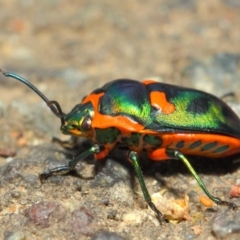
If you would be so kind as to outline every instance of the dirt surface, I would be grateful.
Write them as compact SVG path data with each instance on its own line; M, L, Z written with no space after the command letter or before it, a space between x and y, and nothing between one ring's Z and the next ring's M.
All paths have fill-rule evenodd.
M38 1L27 0L23 1L9 0L0 2L0 68L21 75L37 86L49 99L59 101L64 112L69 112L84 96L105 83L118 78L144 79L153 78L164 82L201 89L219 97L233 91L237 96L224 98L240 117L240 30L240 3L236 0L226 0L198 1L191 0L111 1L79 1L53 0ZM51 177L42 185L38 177L44 170L66 163L75 155L90 146L88 142L78 142L78 148L68 151L52 141L52 137L68 140L59 131L60 123L36 94L19 82L0 76L0 234L0 239L98 239L224 239L240 239L240 211L233 211L221 206L206 207L200 203L199 198L203 193L195 181L182 164L175 161L152 163L144 160L142 164L147 186L151 194L163 191L165 199L184 199L185 193L189 198L189 214L186 221L165 223L161 226L150 209L146 206L131 167L125 158L124 152L119 150L111 154L104 164L97 163L98 174L94 174L94 160L90 158L80 164L77 169L80 176L73 173L63 176ZM239 184L239 156L217 160L193 158L192 164L208 187L209 191L224 199L229 200L231 187ZM236 186L231 194L238 195L239 191ZM230 200L240 205L238 197Z

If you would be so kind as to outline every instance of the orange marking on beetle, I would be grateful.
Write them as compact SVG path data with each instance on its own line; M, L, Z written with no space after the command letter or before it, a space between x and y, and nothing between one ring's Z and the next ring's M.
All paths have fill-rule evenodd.
M104 149L104 150L98 153L94 154L94 157L98 160L100 160L104 158L108 155L109 152L107 148Z
M164 148L160 148L158 149L157 149L153 151L148 152L148 157L153 160L156 161L166 160L170 158L169 157L166 153L166 149Z
M175 149L181 152L186 155L194 155L215 158L219 158L235 154L240 153L240 140L230 136L222 136L217 134L213 134L189 133L190 134L182 133L161 133L157 134L162 138L162 144L160 148L155 150L148 153L149 157L150 158L155 161L167 160L170 159L168 155L165 152L167 148ZM218 145L204 151L201 151L201 148L205 145L214 141L213 139L217 139ZM224 152L214 152L217 148L224 145L228 145L230 147ZM202 142L201 146L191 149L189 147L190 145L199 140L203 141ZM182 141L180 140L184 141L184 147L179 149L175 147L177 142Z
M98 104L100 97L104 95L104 92L96 94L93 93L87 96L82 100L82 104L84 104L88 102L92 102L94 106L95 105Z
M174 112L175 110L175 105L167 101L166 96L167 95L163 92L154 91L150 93L150 99L151 105L155 107L160 110L163 114L170 114Z
M159 83L157 81L153 80L152 80L147 79L141 82L145 85L148 85L154 83Z
M81 136L82 135L82 131L81 133L78 129L72 129L67 131L69 132L69 133L76 136Z

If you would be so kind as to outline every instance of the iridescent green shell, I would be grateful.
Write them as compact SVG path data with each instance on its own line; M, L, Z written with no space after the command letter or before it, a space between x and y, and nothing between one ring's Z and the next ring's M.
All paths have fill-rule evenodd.
M233 136L240 139L240 120L230 107L224 102L211 94L193 89L176 86L157 82L148 84L144 84L140 82L132 80L120 79L107 84L102 88L93 92L96 93L103 92L105 93L101 98L99 104L99 113L114 116L120 115L128 117L142 124L147 129L153 130L157 132L187 132L216 133ZM150 93L155 91L164 93L167 101L175 106L175 111L169 114L163 114L162 111L151 105L150 97Z

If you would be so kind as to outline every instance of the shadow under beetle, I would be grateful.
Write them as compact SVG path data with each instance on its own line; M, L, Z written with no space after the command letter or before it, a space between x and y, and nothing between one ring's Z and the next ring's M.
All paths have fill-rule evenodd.
M171 159L181 160L196 179L201 188L210 199L217 204L226 205L234 209L239 208L233 203L225 201L210 194L206 187L187 159L184 155L195 155L214 158L220 158L240 153L240 119L228 105L213 95L198 90L161 83L151 80L146 80L142 82L126 79L119 79L108 83L88 95L67 114L63 113L58 101L50 101L34 86L29 82L16 74L0 71L7 77L13 78L25 84L38 94L47 104L52 111L61 121L61 133L92 139L94 146L72 159L67 166L62 166L46 171L39 176L42 181L53 175L65 174L74 169L78 162L92 154L97 159L102 159L119 143L124 144L129 150L127 154L128 159L132 163L146 202L156 214L160 222L164 220L163 216L153 203L146 187L138 161L139 154L144 150L148 153L149 158L155 161Z

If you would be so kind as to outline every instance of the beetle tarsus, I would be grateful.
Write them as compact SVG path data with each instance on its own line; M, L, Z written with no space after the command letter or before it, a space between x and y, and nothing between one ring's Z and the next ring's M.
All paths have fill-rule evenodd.
M78 162L92 154L97 153L100 151L100 146L96 144L94 146L73 158L71 161L69 161L68 165L65 165L54 168L47 171L41 174L40 175L40 181L43 182L48 178L55 175L62 175L66 174L72 170L74 170Z
M148 201L150 202L147 202L149 206L155 213L159 222L161 225L165 222L167 222L167 218L166 220L161 212L160 212L152 201Z
M54 168L41 174L40 175L39 177L41 182L43 182L48 178L55 175L63 175L68 173L71 169L70 170L69 166L59 166L61 167Z
M68 149L72 149L77 146L78 138L75 136L71 136L71 138L69 140L65 141L63 141L58 138L54 137L52 138L52 142L56 143L63 147L64 148Z
M216 204L221 205L227 206L233 210L235 210L239 209L239 206L238 206L234 203L226 201L224 201L220 199L219 198L219 202Z

